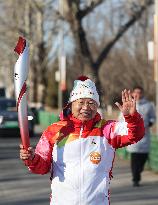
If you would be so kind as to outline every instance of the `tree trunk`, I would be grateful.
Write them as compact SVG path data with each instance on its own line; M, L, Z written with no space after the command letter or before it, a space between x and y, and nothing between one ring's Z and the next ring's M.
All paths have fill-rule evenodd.
M31 69L33 74L32 77L32 84L33 82L32 90L33 94L32 99L33 102L38 102L38 97L37 99L38 95L38 80L37 75L38 71L36 62L34 61L32 61Z

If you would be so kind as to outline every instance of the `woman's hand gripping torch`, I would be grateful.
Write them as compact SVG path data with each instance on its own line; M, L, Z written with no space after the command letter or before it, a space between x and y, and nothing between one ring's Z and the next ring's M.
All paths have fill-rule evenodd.
M28 119L27 100L27 92L26 80L28 75L29 59L29 49L28 44L24 38L21 37L20 36L16 46L14 50L19 56L19 57L15 65L14 72L14 76L15 92L16 100L17 104L18 118L20 130L22 144L26 150L30 146L30 142L28 124Z

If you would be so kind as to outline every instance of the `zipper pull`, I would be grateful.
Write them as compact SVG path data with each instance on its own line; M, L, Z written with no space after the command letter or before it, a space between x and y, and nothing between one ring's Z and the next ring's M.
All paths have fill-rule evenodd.
M82 124L80 131L79 138L81 138L83 130L83 126Z

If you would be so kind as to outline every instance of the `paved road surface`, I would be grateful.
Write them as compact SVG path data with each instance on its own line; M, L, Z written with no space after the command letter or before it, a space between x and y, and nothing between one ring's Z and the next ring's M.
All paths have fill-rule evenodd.
M115 161L115 165L113 173L114 177L111 183L111 205L158 205L158 174L152 172L147 170L144 171L142 175L142 179L141 186L139 187L133 187L131 181L131 175L129 166L129 162L118 159Z
M49 179L49 175L42 176L29 173L27 169L22 163L19 159L19 150L18 146L19 142L19 138L0 138L0 205L48 205L49 203L50 183ZM158 205L158 175L148 171L143 172L143 179L142 186L138 188L135 188L131 186L129 167L128 162L116 159L115 165L113 173L114 177L111 183L111 205ZM33 145L35 145L39 138L37 135L36 137L31 139Z

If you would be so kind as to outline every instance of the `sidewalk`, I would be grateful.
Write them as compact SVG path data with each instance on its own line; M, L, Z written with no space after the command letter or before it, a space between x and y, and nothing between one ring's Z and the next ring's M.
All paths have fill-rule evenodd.
M113 175L114 177L111 182L111 205L158 205L158 173L155 173L149 170L145 170L142 174L142 180L140 184L140 187L134 187L132 186L131 177L130 166L130 162L122 159L116 158L115 161L113 171Z

